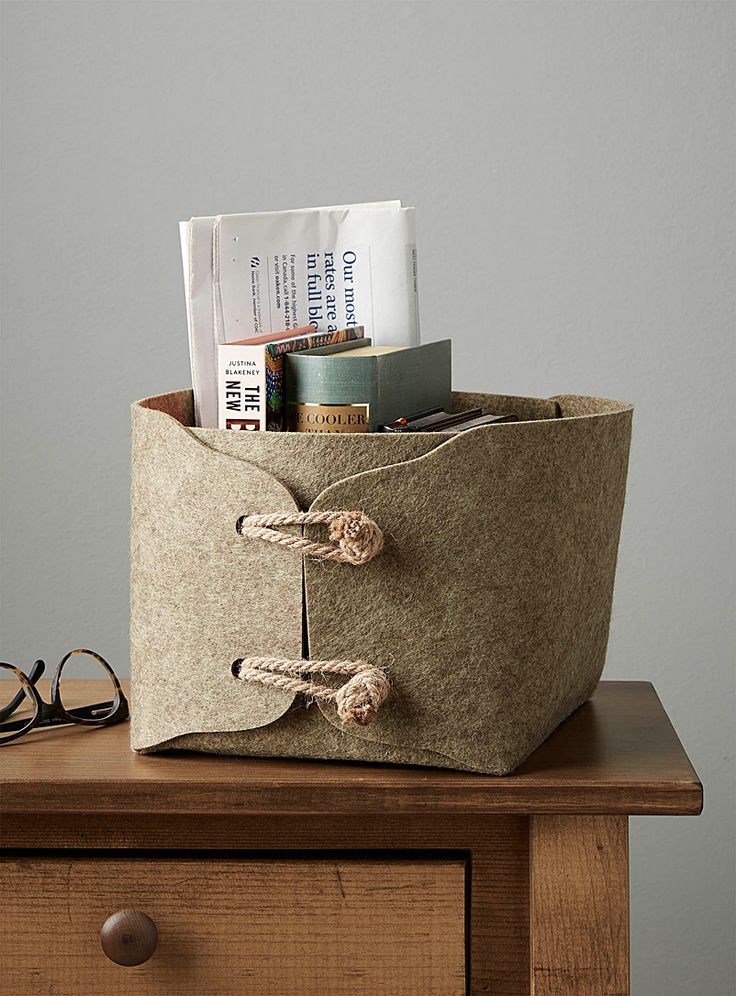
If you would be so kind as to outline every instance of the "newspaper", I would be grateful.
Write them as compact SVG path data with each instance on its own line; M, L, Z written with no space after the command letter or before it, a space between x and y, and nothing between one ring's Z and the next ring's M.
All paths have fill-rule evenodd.
M365 204L254 214L237 214L193 219L180 225L196 423L201 426L217 427L217 344L309 325L322 333L362 325L375 344L416 345L419 341L419 326L414 208L402 208L400 200Z

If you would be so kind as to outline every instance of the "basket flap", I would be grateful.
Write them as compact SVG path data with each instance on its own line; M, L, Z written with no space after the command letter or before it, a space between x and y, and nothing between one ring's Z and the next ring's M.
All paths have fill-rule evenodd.
M234 659L267 652L300 657L302 640L302 565L300 559L265 544L246 543L236 532L236 522L241 515L267 511L294 511L297 506L289 491L272 475L247 462L213 451L168 413L136 404L133 408L133 466L131 544L131 600L132 740L134 749L147 749L184 733L253 729L273 722L286 712L294 698L293 693L242 683L230 673Z
M311 509L362 509L384 530L383 554L356 569L325 562L307 562L305 571L310 658L366 660L387 669L393 690L370 727L341 726L346 734L394 745L435 751L471 768L506 771L517 764L582 701L598 679L604 661L629 449L631 407L623 404L580 417L550 419L477 428L456 435L424 456L341 480L320 493ZM341 725L333 706L319 704L332 725Z

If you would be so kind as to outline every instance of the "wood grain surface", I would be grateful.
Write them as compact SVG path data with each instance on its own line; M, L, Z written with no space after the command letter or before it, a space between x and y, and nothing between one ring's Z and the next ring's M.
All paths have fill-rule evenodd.
M528 817L515 815L409 814L377 814L370 817L336 814L326 817L211 814L168 815L154 820L147 814L120 814L57 813L46 816L41 827L34 813L8 814L0 827L5 848L22 848L21 855L34 853L26 849L39 843L67 851L70 862L93 851L127 853L140 849L208 851L249 860L255 853L277 853L281 858L297 847L302 855L330 850L341 856L383 859L386 853L408 852L415 858L441 850L468 863L466 878L471 988L472 996L517 996L528 993L529 963L529 914Z
M421 768L328 762L216 757L183 753L137 756L129 750L127 724L96 730L71 727L37 731L0 750L0 798L3 813L114 813L124 806L126 813L201 813L296 814L409 812L418 813L482 813L697 814L703 805L701 785L651 685L639 682L602 682L590 701L569 718L513 775L503 777ZM91 681L87 691L92 702L99 690Z
M627 817L578 816L572 817L545 815L532 818L530 836L531 894L531 996L629 996L628 825Z
M0 861L4 915L19 943L4 943L0 952L0 972L4 991L17 996L45 993L67 996L148 996L165 993L180 996L294 996L401 994L405 996L461 996L465 991L465 863L451 860L336 860L126 859L7 858ZM149 961L136 967L122 967L111 962L100 948L100 928L111 912L129 907L145 912L158 928L158 947Z
M129 751L127 725L95 731L67 728L37 732L0 751L0 843L6 850L6 868L22 868L26 877L13 882L26 896L17 900L18 916L52 917L59 927L69 920L60 874L91 893L93 870L108 865L123 888L116 892L103 884L98 891L106 899L95 930L117 908L143 909L149 880L165 898L169 869L187 865L191 890L177 894L190 932L237 979L232 944L223 950L209 932L217 915L207 896L220 896L231 916L224 934L242 921L242 869L285 867L280 898L261 902L254 987L231 991L310 992L277 975L263 983L283 988L257 989L285 917L300 925L295 945L301 951L310 908L334 915L322 902L334 899L333 872L315 876L328 884L314 895L299 883L307 868L376 867L388 891L409 895L408 913L420 909L413 879L402 887L401 868L425 866L441 871L427 888L447 895L445 868L465 870L459 892L456 881L448 892L463 896L467 941L463 963L472 995L605 996L628 992L626 813L696 814L702 807L702 788L652 687L644 683L601 683L592 701L576 712L514 775L501 778L441 770L328 762L214 757L181 753L138 757ZM320 992L360 993L365 978L376 993L455 992L458 976L451 958L448 976L433 974L436 991L415 975L419 988L392 988L391 979L369 977L366 967L334 989L317 974ZM395 936L419 951L428 939L390 910L381 914ZM177 989L178 982L147 988L117 988L95 975L90 993L208 992L201 989ZM357 935L372 921L370 890L366 890L344 923ZM64 986L73 975L88 985L76 947L59 948ZM57 988L36 970L34 992L85 993L85 988ZM221 867L235 869L236 892L227 896L218 878ZM53 865L56 884L49 894L35 874ZM99 698L100 689L91 683L79 686L78 697ZM159 950L148 964L118 972L137 972L162 963ZM3 895L14 892L3 881Z

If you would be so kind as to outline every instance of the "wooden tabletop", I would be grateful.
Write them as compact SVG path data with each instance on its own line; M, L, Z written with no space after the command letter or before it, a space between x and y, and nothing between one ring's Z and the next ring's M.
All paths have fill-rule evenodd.
M543 813L697 815L702 809L702 786L651 684L642 682L602 682L591 699L558 729L513 775L501 777L423 768L371 764L220 757L182 752L143 756L130 752L128 723L101 729L67 727L38 730L0 749L0 813L168 813L313 814L336 813ZM89 703L99 699L104 683L86 682Z

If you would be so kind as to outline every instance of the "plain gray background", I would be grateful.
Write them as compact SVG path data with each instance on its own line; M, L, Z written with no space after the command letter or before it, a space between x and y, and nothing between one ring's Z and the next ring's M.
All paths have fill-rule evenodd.
M702 818L632 819L633 991L640 996L725 996L734 992L734 532L733 528L734 324L734 6L724 3L426 4L382 3L11 3L4 4L3 585L2 657L27 666L37 654L56 659L71 646L92 645L127 673L129 402L190 383L177 221L188 216L400 197L417 208L423 338L454 337L456 388L525 394L588 393L636 402L635 432L606 677L653 680L706 786Z

